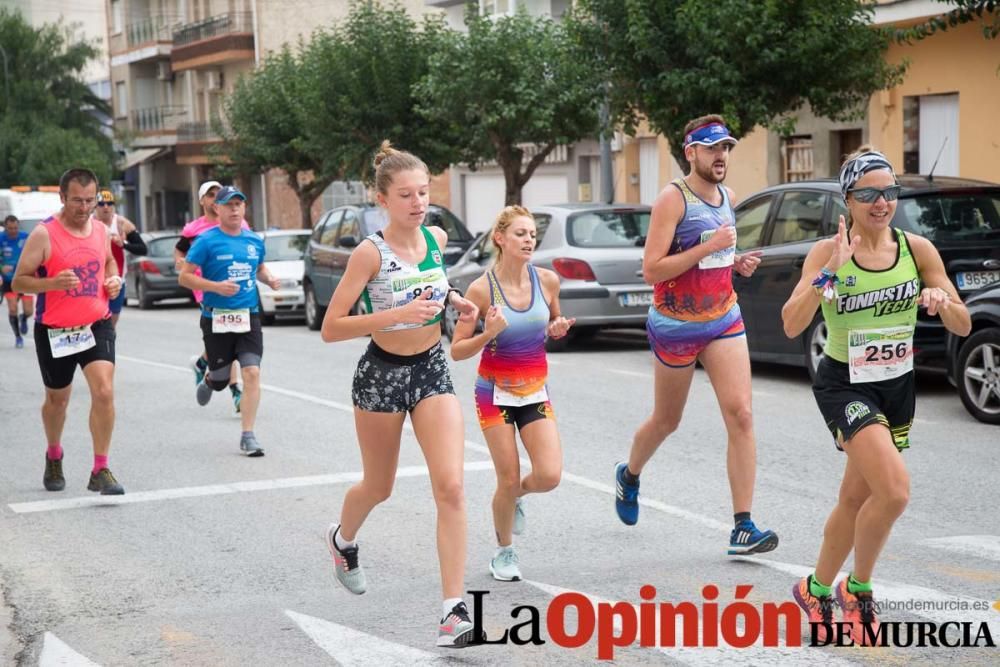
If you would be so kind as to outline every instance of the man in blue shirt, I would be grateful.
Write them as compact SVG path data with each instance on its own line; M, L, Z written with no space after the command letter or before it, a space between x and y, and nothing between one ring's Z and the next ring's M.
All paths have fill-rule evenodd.
M29 294L21 294L13 291L12 284L15 269L29 233L19 231L19 219L13 215L8 215L4 222L4 231L0 239L0 295L6 298L8 306L10 324L15 336L15 343L17 348L23 348L23 335L28 333L27 319L33 315L33 296ZM18 301L22 302L22 314L18 315Z
M233 186L225 186L217 192L215 201L221 225L199 235L187 254L179 279L181 285L190 289L204 291L201 324L209 370L197 387L196 394L199 405L207 405L214 391L223 391L229 384L231 363L239 360L244 384L241 410L242 434L239 448L250 457L262 456L264 452L253 432L260 395L260 364L263 352L263 341L256 283L258 279L278 290L278 281L264 266L265 243L257 234L241 228L246 209L246 196Z

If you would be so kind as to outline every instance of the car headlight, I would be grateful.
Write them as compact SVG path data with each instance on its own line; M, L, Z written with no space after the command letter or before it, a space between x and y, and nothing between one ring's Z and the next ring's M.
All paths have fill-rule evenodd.
M281 279L280 282L280 287L284 289L288 289L295 288L301 285L301 281L296 279Z

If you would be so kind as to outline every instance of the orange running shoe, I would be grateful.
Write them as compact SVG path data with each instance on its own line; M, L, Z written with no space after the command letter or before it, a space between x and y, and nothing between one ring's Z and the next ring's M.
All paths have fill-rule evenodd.
M813 596L810 591L810 586L813 576L809 575L798 582L792 589L794 599L801 608L806 612L809 624L822 624L817 628L816 637L819 642L824 642L828 641L833 622L833 609L835 602L831 596Z
M871 592L860 592L855 594L850 592L847 585L848 579L844 577L836 586L836 598L843 611L843 621L852 623L851 634L855 645L864 646L874 645L868 642L869 635L876 638L879 633L878 607ZM869 633L865 632L867 626Z

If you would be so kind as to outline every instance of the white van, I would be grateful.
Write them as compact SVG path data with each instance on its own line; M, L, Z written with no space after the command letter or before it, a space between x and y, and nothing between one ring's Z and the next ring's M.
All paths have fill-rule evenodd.
M21 231L30 232L39 223L54 214L59 212L62 207L60 196L57 187L55 191L24 191L8 189L0 189L0 224L9 215L15 215L19 220Z

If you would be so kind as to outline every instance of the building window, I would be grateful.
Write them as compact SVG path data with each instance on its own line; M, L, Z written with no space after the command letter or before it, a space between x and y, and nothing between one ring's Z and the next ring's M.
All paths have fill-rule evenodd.
M903 141L904 173L959 176L959 94L935 94L920 96L908 96L903 98Z
M114 35L120 34L123 29L123 5L122 0L111 0L111 33Z
M117 118L127 118L129 113L127 88L125 81L120 81L115 83L115 92L116 114Z
M515 0L480 0L480 4L481 12L485 15L493 16L502 15L509 15L514 13L516 4Z
M366 200L367 194L364 183L359 181L343 182L345 181L335 181L328 186L322 193L322 209L325 211L348 205L355 205L362 204Z
M783 166L783 182L791 182L812 179L814 174L813 157L813 144L811 135L801 135L782 138L781 151Z

